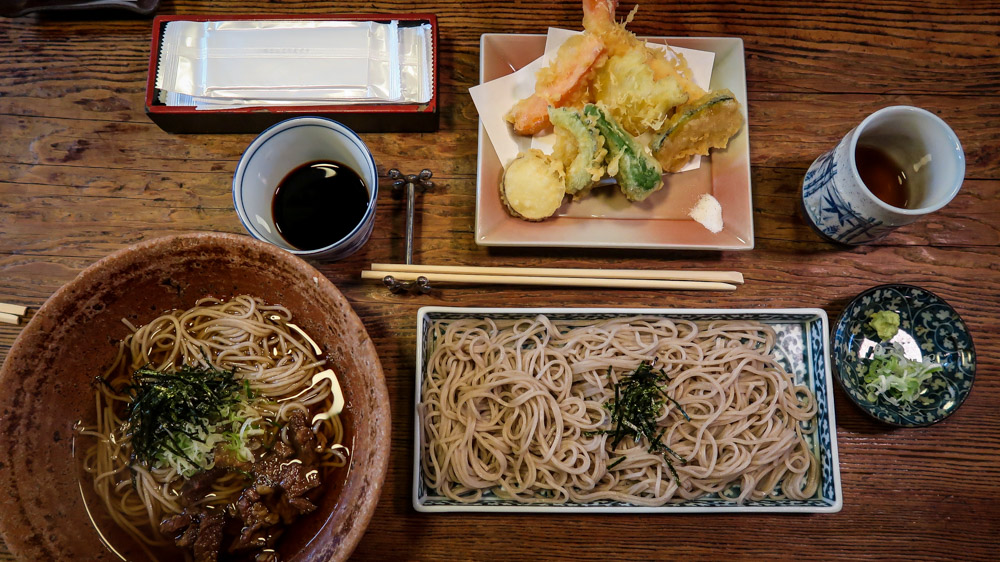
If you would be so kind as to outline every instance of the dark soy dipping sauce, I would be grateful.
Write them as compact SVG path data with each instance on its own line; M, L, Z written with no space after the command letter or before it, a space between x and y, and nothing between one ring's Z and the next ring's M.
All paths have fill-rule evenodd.
M890 156L878 147L857 145L855 155L855 160L859 175L867 188L876 196L889 205L899 208L909 208L916 204L905 170Z
M314 250L328 246L345 237L360 223L366 212L369 200L369 194L364 182L357 172L342 163L324 160L306 163L293 170L281 181L276 189L272 203L272 215L279 233L290 244L299 250Z

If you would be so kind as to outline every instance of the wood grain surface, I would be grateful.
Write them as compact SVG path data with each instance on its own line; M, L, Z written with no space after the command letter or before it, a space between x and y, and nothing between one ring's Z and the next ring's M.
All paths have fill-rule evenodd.
M307 14L432 12L439 16L441 131L421 134L363 134L384 176L390 167L409 173L431 167L437 187L420 198L414 261L419 263L557 267L712 268L743 271L748 282L733 294L612 290L552 290L517 287L443 287L426 296L390 295L380 284L359 281L359 271L372 262L403 262L404 203L382 192L373 236L363 250L342 262L316 264L346 295L363 320L380 353L392 399L393 449L389 474L374 520L354 555L358 560L625 559L996 559L1000 529L1000 271L1000 4L994 1L643 2L630 29L642 35L737 36L745 40L756 248L749 252L674 252L482 248L473 241L478 117L467 90L478 81L480 34L501 32L544 33L548 26L580 28L580 2L395 1L349 2L163 1L159 14ZM419 514L410 507L416 310L423 305L465 305L681 307L821 307L834 319L855 293L884 282L906 282L922 286L949 300L971 327L978 356L977 380L969 400L947 421L925 429L894 429L872 422L837 388L835 395L844 501L841 513L817 515L658 515L654 516ZM198 231L243 232L232 206L230 179L251 134L174 135L163 132L145 116L143 106L151 20L114 11L0 18L0 300L37 308L58 288L102 256L133 243L167 234ZM967 155L966 182L948 207L869 246L846 249L823 241L798 216L800 180L809 164L872 111L895 103L921 106L944 118L958 134ZM0 358L5 357L20 328L0 323ZM0 546L0 560L13 557Z

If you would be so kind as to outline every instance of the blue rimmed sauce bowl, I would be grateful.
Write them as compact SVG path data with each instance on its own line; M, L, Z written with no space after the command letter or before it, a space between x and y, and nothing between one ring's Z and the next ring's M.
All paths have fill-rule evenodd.
M242 224L249 234L255 238L273 244L301 257L322 260L341 260L358 251L368 240L373 230L378 192L378 176L375 161L366 144L353 130L333 120L319 117L296 117L276 124L262 132L248 147L240 158L232 183L234 206ZM277 188L289 173L307 163L321 161L330 161L344 164L359 175L369 193L367 206L357 223L342 237L322 247L306 249L296 247L283 237L276 224L272 206Z
M933 293L919 287L903 284L887 284L871 288L861 293L846 306L834 325L831 352L835 376L845 393L861 409L880 422L901 427L921 427L937 423L955 412L969 396L975 378L976 358L972 337L964 321L950 305ZM901 345L907 359L933 361L943 367L923 384L923 389L914 402L893 404L879 396L869 400L864 378L873 348L882 341L869 324L874 313L885 310L894 311L900 315L900 331L890 340Z

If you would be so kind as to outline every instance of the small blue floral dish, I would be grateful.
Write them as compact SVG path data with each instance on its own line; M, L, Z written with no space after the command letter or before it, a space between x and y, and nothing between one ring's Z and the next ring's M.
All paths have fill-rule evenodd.
M922 288L903 284L888 284L871 288L861 293L849 303L836 322L832 340L832 363L836 377L845 392L856 405L879 421L901 427L922 427L941 421L956 411L969 395L974 382L976 361L973 341L965 323L954 309L938 296ZM889 348L894 348L910 362L940 365L940 369L921 382L911 401L894 398L890 391L875 392L865 379L867 373L872 380L871 368L877 349L879 354ZM887 341L883 341L872 324L873 314L888 311L898 314L898 331Z

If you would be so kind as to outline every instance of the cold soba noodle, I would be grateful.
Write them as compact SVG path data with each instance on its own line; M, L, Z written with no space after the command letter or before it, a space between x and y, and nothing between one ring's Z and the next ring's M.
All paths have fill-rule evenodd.
M331 381L312 379L324 367L312 340L293 324L289 310L247 295L224 301L207 297L190 310L170 312L139 328L121 342L114 364L96 386L97 425L81 431L98 439L84 457L84 469L92 475L94 488L116 523L136 538L149 555L175 543L199 561L234 556L240 559L277 560L273 547L284 525L313 509L330 469L346 464L347 450L341 444L344 430L338 417L324 415L332 405Z
M420 407L424 484L456 502L477 502L485 492L528 503L612 500L650 507L715 493L739 502L769 498L807 499L816 494L820 465L803 437L803 423L814 418L817 407L811 391L796 382L771 356L776 336L769 327L752 322L712 322L705 324L646 317L554 324L545 315L516 321L481 319L437 322L431 327L434 341L423 384ZM616 406L630 403L634 412L653 403L647 430L639 440L628 424L642 425ZM654 382L646 394L628 394L641 380Z

